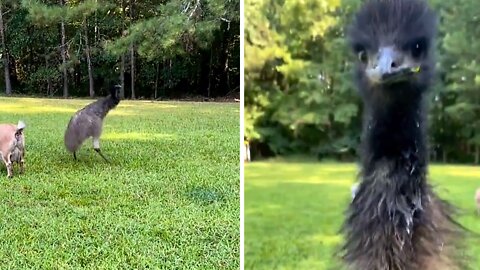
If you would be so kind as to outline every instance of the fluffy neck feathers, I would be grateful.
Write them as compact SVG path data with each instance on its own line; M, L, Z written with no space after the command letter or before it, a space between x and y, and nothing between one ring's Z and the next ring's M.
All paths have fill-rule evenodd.
M398 94L385 97L371 97L370 99L364 98L366 109L364 120L363 147L362 158L363 171L368 174L375 170L376 164L380 161L385 161L392 162L399 165L413 164L424 173L425 167L427 160L426 137L426 127L424 103L423 99L424 93L423 89L407 89L371 89L377 91L383 91L387 93L393 91Z

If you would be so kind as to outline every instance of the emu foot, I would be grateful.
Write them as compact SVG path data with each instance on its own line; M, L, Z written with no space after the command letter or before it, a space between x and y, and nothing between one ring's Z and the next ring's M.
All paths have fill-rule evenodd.
M94 149L107 163L111 163L110 162L103 154L99 148L94 148Z

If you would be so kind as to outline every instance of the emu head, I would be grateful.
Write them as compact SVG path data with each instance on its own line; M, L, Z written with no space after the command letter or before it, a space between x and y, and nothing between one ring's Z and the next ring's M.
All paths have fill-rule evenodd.
M113 85L110 90L110 94L112 98L119 100L120 99L120 95L121 85Z
M348 31L348 38L352 49L358 60L356 64L356 77L359 88L364 97L379 96L401 98L412 98L427 89L430 84L434 69L434 60L432 50L436 28L436 16L424 0L367 0L356 16Z

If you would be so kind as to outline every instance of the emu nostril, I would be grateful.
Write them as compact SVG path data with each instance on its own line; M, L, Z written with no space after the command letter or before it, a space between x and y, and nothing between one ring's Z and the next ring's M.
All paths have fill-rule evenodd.
M396 62L393 61L391 64L391 68L396 68L397 66Z

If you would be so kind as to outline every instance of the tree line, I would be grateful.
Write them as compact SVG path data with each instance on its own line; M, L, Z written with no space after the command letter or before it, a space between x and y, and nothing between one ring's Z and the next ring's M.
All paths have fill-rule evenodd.
M353 84L352 69L354 57L350 52L345 39L346 26L351 22L353 13L360 7L362 1L350 0L307 0L303 1L285 0L245 0L245 134L252 144L252 157L278 155L305 154L323 158L335 158L352 161L357 155L361 129L362 104ZM440 26L436 45L436 83L429 96L429 143L432 160L442 162L480 163L480 53L479 27L480 17L480 2L473 0L446 1L429 0L437 13Z
M173 0L151 1L126 0L5 0L0 2L0 26L1 48L4 73L0 80L6 95L16 94L50 96L95 96L105 94L113 81L122 85L122 96L129 98L173 98L190 96L216 97L239 94L240 48L239 0Z

